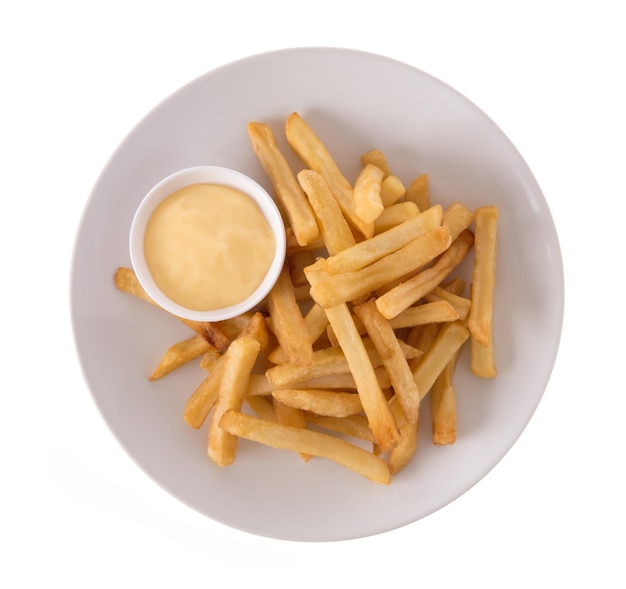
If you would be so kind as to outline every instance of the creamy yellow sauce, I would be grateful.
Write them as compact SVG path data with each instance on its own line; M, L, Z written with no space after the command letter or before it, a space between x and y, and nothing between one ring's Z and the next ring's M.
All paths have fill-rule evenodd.
M165 295L181 306L198 311L213 310L239 303L253 293L262 281L273 260L276 244L271 228L259 207L249 196L231 187L209 184L194 184L172 193L157 206L148 221L144 239L144 252L148 267L156 283Z

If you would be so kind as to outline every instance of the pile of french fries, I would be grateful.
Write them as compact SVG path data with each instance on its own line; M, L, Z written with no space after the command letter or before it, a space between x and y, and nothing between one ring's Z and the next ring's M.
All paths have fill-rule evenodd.
M193 330L188 339L174 344L165 353L149 379L156 380L197 358L207 374L186 401L183 417L192 428L208 427L207 456L221 467L234 463L240 438L297 453L305 462L317 456L330 459L377 483L388 484L416 455L421 403L429 396L432 442L437 445L456 443L456 395L453 378L461 348L469 341L471 372L479 378L494 378L493 312L498 208L489 205L470 210L458 202L444 208L430 202L428 175L423 173L406 185L394 174L383 152L375 148L360 156L361 170L353 184L344 176L322 141L297 112L286 118L286 141L303 165L296 172L280 150L269 124L249 122L248 133L253 151L267 174L286 225L288 248L283 271L262 309L214 324L181 320ZM119 267L114 277L117 288L152 303L129 268ZM470 287L453 272L472 251L473 268Z

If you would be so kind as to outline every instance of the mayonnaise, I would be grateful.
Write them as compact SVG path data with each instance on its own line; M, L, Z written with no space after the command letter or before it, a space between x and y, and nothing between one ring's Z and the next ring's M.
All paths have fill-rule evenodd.
M269 224L258 206L249 196L234 188L212 184L195 184L183 188L166 197L155 209L148 221L144 239L144 251L146 262L154 280L163 293L179 305L195 311L213 310L239 303L253 293L263 280L273 260L276 245L274 236Z

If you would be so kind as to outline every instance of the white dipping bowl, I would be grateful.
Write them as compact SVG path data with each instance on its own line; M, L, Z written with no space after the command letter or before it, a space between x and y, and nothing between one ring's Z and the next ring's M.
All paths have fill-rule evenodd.
M147 193L141 202L132 220L129 243L131 262L138 279L145 291L157 305L176 316L190 320L214 322L231 318L256 308L262 303L276 282L283 266L286 252L286 240L284 224L280 213L273 199L264 188L251 178L235 170L218 166L197 166L180 170L164 178ZM267 220L275 238L275 253L267 273L255 291L239 303L218 309L198 311L181 306L163 293L156 283L149 270L144 254L144 236L148 222L154 210L163 200L176 191L190 185L199 183L223 185L236 189L246 194L256 203Z

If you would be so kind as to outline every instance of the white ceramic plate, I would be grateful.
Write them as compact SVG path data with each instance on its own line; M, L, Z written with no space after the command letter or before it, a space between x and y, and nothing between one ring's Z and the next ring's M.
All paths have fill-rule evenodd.
M486 475L514 444L535 411L549 379L559 343L563 311L563 273L559 245L549 208L529 168L511 142L484 113L449 86L414 68L380 56L348 50L310 48L280 51L248 58L217 69L188 84L153 110L134 128L113 155L91 193L77 236L71 282L71 303L76 345L86 381L106 422L127 452L150 477L173 495L201 513L233 527L268 537L309 541L349 539L384 532L415 521L450 503ZM245 123L251 120L269 122L281 138L284 120L293 111L298 111L320 136L348 177L354 179L362 153L374 147L384 150L396 174L406 182L424 171L430 175L432 201L445 205L458 200L470 207L495 203L500 209L495 328L499 377L483 381L469 374L467 353L460 358L457 372L458 440L452 447L433 447L427 423L421 430L418 453L412 464L394 478L391 486L379 486L329 461L317 458L305 464L298 455L241 441L237 462L228 468L218 468L206 458L206 430L194 431L182 421L183 405L203 374L195 362L155 383L146 379L166 348L189 333L178 321L113 287L115 267L130 264L128 248L129 223L141 198L158 180L180 168L208 163L236 168L270 188L249 144ZM428 419L427 402L421 417Z

